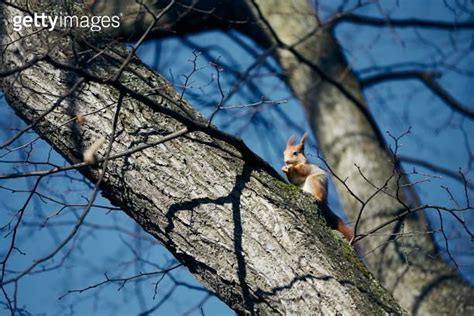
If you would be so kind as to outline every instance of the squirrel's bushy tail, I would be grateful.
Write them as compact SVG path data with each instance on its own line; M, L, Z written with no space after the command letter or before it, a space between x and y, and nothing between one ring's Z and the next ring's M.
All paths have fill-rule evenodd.
M349 241L351 241L353 237L353 230L338 216L326 205L322 206L324 207L321 207L326 220L330 228L337 230L343 234L345 238Z

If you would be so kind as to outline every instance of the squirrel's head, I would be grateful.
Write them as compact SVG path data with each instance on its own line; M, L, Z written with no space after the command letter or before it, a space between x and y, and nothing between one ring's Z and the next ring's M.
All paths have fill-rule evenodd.
M306 157L304 155L304 145L309 135L305 132L300 141L300 143L296 144L295 143L295 137L291 136L288 140L286 149L284 151L284 163L287 164L294 164L301 163L306 161Z

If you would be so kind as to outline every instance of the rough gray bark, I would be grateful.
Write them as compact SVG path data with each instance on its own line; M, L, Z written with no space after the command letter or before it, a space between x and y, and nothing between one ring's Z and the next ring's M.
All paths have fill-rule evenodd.
M373 185L381 186L392 176L385 191L392 195L397 193L399 174L394 165L393 157L387 150L379 131L368 113L364 98L358 82L347 63L333 34L330 26L319 27L313 9L307 0L289 1L274 0L220 1L192 1L198 9L216 9L210 14L189 14L181 7L176 8L181 14L172 13L171 17L181 16L179 20L167 19L174 22L154 33L157 37L192 33L211 28L227 29L234 28L243 32L267 49L272 49L279 61L291 87L304 106L309 120L324 155L335 173L342 179L348 178L347 184L358 197L365 200L377 190ZM427 314L472 313L474 290L450 267L441 259L434 242L429 234L422 235L415 233L428 228L422 214L414 214L362 240L361 245L372 253L366 259L370 269L393 294L403 307L415 314ZM358 232L363 233L394 217L405 208L401 203L381 192L365 207ZM336 186L346 211L351 219L356 220L361 205L337 179ZM400 200L411 207L418 202L415 191L400 193ZM218 23L229 18L233 21L247 21L250 23ZM364 175L371 183L367 182L361 175L355 165L359 166ZM390 237L390 233L403 233L396 238ZM117 0L121 5L131 2ZM228 12L235 12L230 18Z
M101 136L109 139L119 91L127 92L120 114L118 133L112 148L112 156L139 144L155 141L186 127L192 131L185 135L121 158L110 160L101 187L103 194L115 204L121 207L145 229L163 243L206 286L238 313L279 314L333 314L354 315L401 314L402 310L358 260L349 246L324 225L312 198L304 195L300 190L281 181L273 170L252 153L239 141L212 128L197 130L206 121L188 105L181 101L173 88L162 78L136 60L126 69L118 81L96 82L114 76L120 66L101 56L88 70L72 69L73 47L80 50L82 46L59 33L43 31L31 34L35 29L25 29L21 34L12 30L12 15L23 14L9 6L1 4L0 13L3 23L0 34L3 47L1 71L22 67L35 56L42 56L49 50L48 57L15 74L2 79L1 86L9 103L25 122L30 123L43 114L82 76L86 76L86 83L39 122L34 129L71 163L81 161L82 150ZM94 182L99 174L98 168L86 167L79 170ZM89 114L83 127L76 126L75 113ZM115 47L118 56L125 53L119 47ZM99 158L105 154L103 146L99 151ZM142 135L154 131L147 139Z

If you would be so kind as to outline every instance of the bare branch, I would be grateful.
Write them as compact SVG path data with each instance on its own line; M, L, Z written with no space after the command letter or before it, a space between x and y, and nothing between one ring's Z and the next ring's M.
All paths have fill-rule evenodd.
M462 104L462 103L457 100L439 84L436 82L435 78L440 74L421 71L398 71L396 72L392 72L374 75L363 79L360 81L361 87L365 88L391 80L408 80L415 79L419 80L423 83L436 95L440 98L450 107L455 111L471 119L474 119L474 109Z
M447 168L434 164L430 162L425 159L421 159L413 157L402 155L398 155L397 157L399 161L420 166L435 172L443 174L459 182L464 185L464 180L462 176L457 172L451 170ZM466 185L470 190L474 189L474 184L471 182L467 182Z
M469 30L474 29L474 22L470 21L458 21L448 22L432 20L410 19L381 18L351 14L343 14L334 22L337 24L345 22L362 25L367 25L377 27L387 27L410 28L415 27L420 28L437 29L451 31L461 29Z

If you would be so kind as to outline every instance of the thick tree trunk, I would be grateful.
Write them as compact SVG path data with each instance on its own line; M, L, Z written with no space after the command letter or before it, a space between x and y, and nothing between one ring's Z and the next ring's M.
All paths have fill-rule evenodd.
M347 63L329 26L319 27L312 7L307 0L289 1L271 0L223 1L202 0L191 2L202 11L187 10L178 6L168 19L164 27L157 26L156 36L193 33L210 28L228 29L235 28L246 34L267 49L272 49L279 61L291 87L304 106L309 120L324 155L335 173L342 179L348 178L347 184L358 197L365 200L377 190L373 185L381 186L392 176L385 191L392 195L397 195L399 174L394 165L393 157L388 151L378 128L368 112L363 95L358 82ZM429 234L419 235L419 231L427 230L424 216L415 214L393 224L361 241L362 247L372 252L366 259L370 269L387 289L391 290L402 306L415 314L429 314L468 313L474 309L472 299L474 291L458 274L441 259L434 242ZM401 203L384 193L379 193L364 209L358 232L363 233L397 216L404 208ZM351 219L357 219L361 205L350 193L343 184L336 180L336 186L346 211ZM400 198L405 204L412 206L417 203L416 192L402 192ZM371 183L364 179L355 165L359 166L363 174ZM241 23L222 23L225 19ZM130 2L117 0L123 5ZM109 11L118 6L108 6ZM173 20L177 16L181 16L180 20Z
M98 57L94 65L86 70L73 69L72 64L81 46L59 33L26 29L19 33L12 30L12 16L23 14L4 3L0 7L1 20L5 22L0 32L2 45L2 71L21 67L35 56L42 57L47 51L48 57L21 72L2 79L1 86L9 103L27 124L44 115L34 129L71 163L80 163L83 149L101 136L109 140L119 91L126 95L120 112L117 137L112 149L112 156L144 143L160 140L186 127L190 132L162 143L123 157L110 160L101 187L103 194L115 204L121 207L145 229L163 243L206 286L239 313L278 314L316 314L372 315L403 312L354 255L352 249L323 224L313 200L294 187L283 183L272 169L249 151L240 141L205 126L205 120L180 99L174 89L162 78L135 60L123 73L118 81L110 80L120 67L104 57ZM79 90L59 104L53 111L47 111L82 75L87 79ZM96 181L100 172L98 168L84 167L79 170L92 181ZM84 127L78 126L73 116L78 113L87 115ZM99 158L105 154L104 146L99 151ZM126 55L118 46L114 51Z

